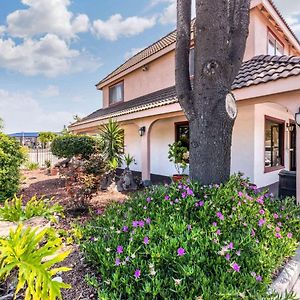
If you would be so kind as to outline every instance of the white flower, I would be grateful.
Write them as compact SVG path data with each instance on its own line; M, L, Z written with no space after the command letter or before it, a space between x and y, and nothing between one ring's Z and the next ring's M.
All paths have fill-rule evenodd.
M156 271L153 269L150 270L150 275L153 276L157 275L156 274Z
M175 283L175 285L180 285L182 280L183 279L174 279Z
M150 269L154 269L154 264L152 263L150 263L149 266Z
M111 251L111 248L106 248L106 251L109 252Z
M111 225L110 230L114 230L114 226L112 226Z
M132 254L131 257L132 258L134 259L136 256L135 254Z
M111 281L109 280L105 280L104 282L108 285L110 285Z
M117 230L116 233L119 234L122 232L119 230Z

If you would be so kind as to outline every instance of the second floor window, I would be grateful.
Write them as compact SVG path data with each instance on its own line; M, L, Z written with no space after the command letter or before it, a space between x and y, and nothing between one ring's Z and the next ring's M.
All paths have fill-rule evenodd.
M109 103L112 104L113 104L124 101L124 82L122 81L110 87L109 88Z
M269 32L268 35L268 54L271 55L278 55L276 56L284 55L284 47L282 43L277 40L273 34Z

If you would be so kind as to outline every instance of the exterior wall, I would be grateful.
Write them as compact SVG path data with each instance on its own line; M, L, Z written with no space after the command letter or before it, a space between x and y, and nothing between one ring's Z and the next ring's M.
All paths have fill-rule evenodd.
M241 105L239 102L238 109L238 115L234 125L232 142L231 159L231 174L242 172L254 183L254 152L255 136L254 132L255 124L255 112L254 105Z
M140 171L142 170L141 165L141 138L138 133L138 126L134 124L129 124L121 127L124 129L125 140L124 141L125 150L125 154L129 154L135 158L135 160L136 164L132 164L130 168L135 171ZM125 164L121 167L125 168Z
M275 118L283 120L287 123L293 118L293 115L291 114L282 106L276 104L266 103L264 104L259 104L255 105L255 141L254 146L255 151L254 172L254 181L261 187L269 185L274 183L278 181L278 174L280 170L278 170L271 172L265 173L264 164L264 153L265 135L264 137L265 117L266 115ZM285 169L289 169L290 158L289 155L289 143L287 131L285 129L284 148L284 157Z
M168 149L169 149L168 145L175 142L175 128L174 123L179 122L186 121L186 119L183 115L182 117L178 117L174 118L159 120L153 124L150 137L151 141L150 146L150 169L152 174L156 174L160 175L171 176L176 173L173 163L169 162L168 155Z

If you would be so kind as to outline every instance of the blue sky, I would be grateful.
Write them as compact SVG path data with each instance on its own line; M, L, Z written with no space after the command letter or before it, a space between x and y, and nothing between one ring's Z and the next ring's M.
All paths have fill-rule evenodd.
M176 0L87 0L1 0L0 5L0 116L5 120L5 132L59 130L72 121L72 116L76 114L83 116L101 107L102 95L95 87L96 83L131 55L150 44L173 29L175 25ZM300 1L290 0L275 0L277 5L296 32L300 36Z

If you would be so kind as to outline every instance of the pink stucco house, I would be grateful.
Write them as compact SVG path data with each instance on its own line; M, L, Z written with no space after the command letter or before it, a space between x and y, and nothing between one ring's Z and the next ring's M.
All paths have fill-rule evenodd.
M300 128L295 123L295 113L299 112L300 102L300 43L271 0L252 0L251 7L249 35L243 65L232 87L233 92L237 100L238 112L233 134L232 157L232 173L241 171L260 187L268 186L278 182L278 174L281 169L298 170L297 183L298 198L300 202ZM176 97L175 88L175 53L176 31L173 31L134 56L120 66L96 85L97 89L103 92L103 107L70 126L70 130L77 133L96 134L99 126L112 118L117 119L125 130L125 151L135 157L137 163L133 170L141 172L143 180L150 179L151 174L169 176L175 172L174 167L167 159L168 144L188 135L188 124ZM193 55L193 41L191 41L191 59ZM140 137L141 128L146 132Z

